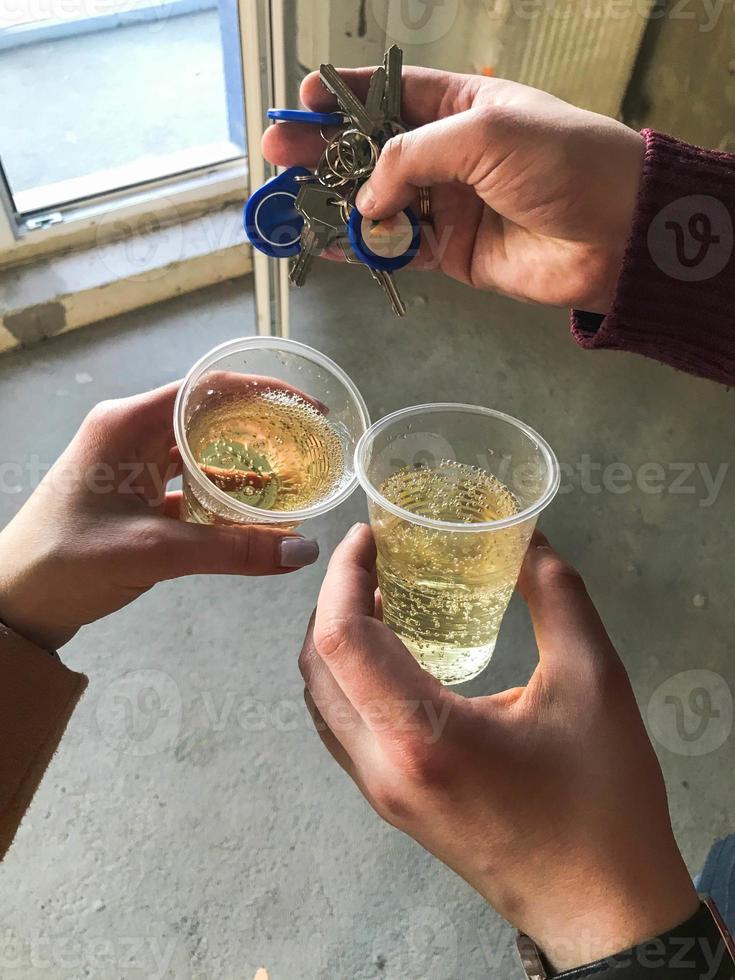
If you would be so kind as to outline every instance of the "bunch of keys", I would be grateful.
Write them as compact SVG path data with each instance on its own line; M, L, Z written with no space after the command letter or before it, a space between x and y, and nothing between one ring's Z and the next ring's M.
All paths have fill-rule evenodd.
M289 277L294 286L303 286L315 257L329 247L339 246L347 262L366 266L386 294L397 317L407 313L393 278L394 271L410 263L419 249L420 229L418 220L410 207L389 221L375 222L364 218L354 205L358 190L370 176L386 142L404 129L400 117L402 61L402 50L394 44L386 53L383 64L372 73L364 105L330 64L320 66L321 80L337 99L340 111L333 113L317 113L298 110L272 109L267 112L270 120L318 124L327 145L315 171L295 166L276 176L252 194L245 207L244 225L251 244L271 257L294 258ZM330 138L324 136L324 127L335 127L336 133Z

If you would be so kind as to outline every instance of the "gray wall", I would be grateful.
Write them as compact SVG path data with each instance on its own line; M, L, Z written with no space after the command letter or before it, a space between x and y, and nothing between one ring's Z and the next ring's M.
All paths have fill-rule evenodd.
M625 120L638 127L651 126L699 145L735 152L735 15L732 4L722 5L720 0L699 0L685 4L671 2L658 6L649 25L625 103Z

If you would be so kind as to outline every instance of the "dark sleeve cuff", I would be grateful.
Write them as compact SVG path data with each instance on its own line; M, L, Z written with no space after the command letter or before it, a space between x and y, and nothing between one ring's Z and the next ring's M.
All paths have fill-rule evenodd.
M627 246L612 311L604 317L579 311L572 311L572 334L581 347L624 350L642 354L678 369L728 385L735 385L735 155L695 148L668 136L645 130L646 152L631 236Z
M605 319L605 315L581 311L577 311L572 311L573 321L573 329L575 334L575 338L580 342L580 337L583 336L585 340L591 339L598 331Z
M558 980L653 980L659 978L686 980L735 980L735 964L727 932L716 911L710 911L704 902L692 918L675 929L625 952L601 961L559 974L547 973Z

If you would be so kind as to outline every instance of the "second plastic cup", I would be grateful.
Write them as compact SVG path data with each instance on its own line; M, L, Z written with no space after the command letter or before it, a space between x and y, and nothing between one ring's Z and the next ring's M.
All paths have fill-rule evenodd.
M378 550L377 568L385 622L398 634L419 662L445 684L459 684L479 674L488 665L538 515L552 500L559 486L559 465L549 445L527 425L503 413L471 405L431 404L401 410L375 423L362 437L356 449L355 470L368 498L370 519Z
M363 398L347 374L327 356L296 341L257 336L233 340L212 350L193 366L178 392L174 413L174 431L183 463L183 518L196 523L263 523L292 526L327 512L341 503L355 490L354 453L357 442L371 422Z

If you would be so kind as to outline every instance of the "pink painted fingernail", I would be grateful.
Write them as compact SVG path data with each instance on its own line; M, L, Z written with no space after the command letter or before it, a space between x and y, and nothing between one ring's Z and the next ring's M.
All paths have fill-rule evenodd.
M300 568L314 563L319 555L319 546L317 540L295 537L283 538L280 544L280 565L284 568Z

